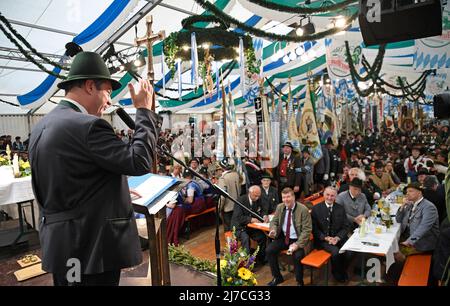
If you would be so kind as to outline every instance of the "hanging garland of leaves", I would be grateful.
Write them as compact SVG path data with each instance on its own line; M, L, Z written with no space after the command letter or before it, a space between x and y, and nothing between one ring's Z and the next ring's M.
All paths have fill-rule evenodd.
M250 2L269 9L284 12L296 14L308 14L323 13L327 12L336 11L345 8L350 5L359 2L354 0L346 0L340 3L335 4L330 1L331 5L325 5L325 0L321 6L316 8L311 8L303 6L297 6L293 7L288 5L278 4L274 2L265 0L246 0Z
M265 38L269 40L274 41L300 42L308 41L313 40L318 40L326 37L332 35L336 34L344 30L340 28L335 27L324 31L312 34L299 36L293 35L280 35L266 32L266 31L249 26L243 23L229 15L225 13L219 9L213 4L205 0L196 0L194 1L205 9L209 11L222 20L227 23L254 35L258 37ZM348 18L347 23L350 25L359 15L358 11Z
M228 60L238 57L238 53L236 49L239 45L239 35L233 32L225 31L222 29L208 28L210 29L197 29L195 30L197 42L199 46L205 43L209 45L209 53L213 56L215 61ZM164 51L166 63L173 74L176 71L175 66L176 59L180 59L183 61L189 61L191 58L190 43L191 45L191 33L187 31L183 31L179 32L172 32L164 42ZM242 36L244 44L244 48L248 50L253 49L252 40L250 36ZM206 54L206 49L202 48L198 48L198 58L199 62L203 62ZM189 46L189 49L180 48L180 46Z
M372 66L369 64L366 58L362 55L362 64L367 72L367 76L363 77L358 74L354 65L353 59L350 53L348 41L345 41L347 63L348 61L352 81L357 92L360 97L366 97L377 92L387 94L393 97L415 101L419 100L420 98L424 99L424 92L426 85L426 79L429 74L433 72L433 70L424 71L420 77L415 81L413 83L409 84L400 77L397 77L398 86L389 83L383 80L379 75L382 66L386 44L380 45L377 56ZM372 84L367 90L360 90L358 83L360 81L367 81L372 80ZM397 94L389 92L384 86L397 90L401 90L403 94Z
M60 64L49 59L36 50L21 34L16 31L5 17L0 13L0 21L4 23L4 24L14 36L28 48L30 49L30 51L45 62L56 67L60 68L60 69L68 71L70 69L66 67L61 65ZM2 32L7 36L10 41L18 47L21 53L25 56L29 55L28 54L18 43L10 34L9 36L7 32L2 26ZM36 64L34 61L32 62Z
M223 72L223 77L224 79L228 77L229 75L233 70L236 64L236 60L231 60L225 68ZM181 100L179 101L185 102L189 102L203 97L203 94L197 94L196 96L189 98L181 98ZM155 94L160 97L163 98L170 100L173 100L177 98L175 98L167 96L155 91ZM178 91L178 89L170 89L166 88L166 90L173 91ZM199 85L199 88L203 88L203 85ZM160 88L162 87L154 85L157 87ZM214 90L216 89L215 87ZM192 90L194 89L189 89Z

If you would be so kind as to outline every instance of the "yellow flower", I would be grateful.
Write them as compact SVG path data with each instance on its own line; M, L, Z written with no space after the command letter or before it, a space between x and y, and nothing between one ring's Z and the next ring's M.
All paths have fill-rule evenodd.
M256 285L257 285L257 281L256 278L253 278L253 284Z
M243 279L244 280L249 280L252 276L252 272L249 270L243 267L239 269L238 272L239 277Z
M223 269L227 266L227 261L223 259L221 260L220 261L220 268Z
M26 162L24 162L21 167L24 169L30 168L30 165L28 161Z
M233 280L232 276L231 278L230 276L227 280L227 282L231 283Z

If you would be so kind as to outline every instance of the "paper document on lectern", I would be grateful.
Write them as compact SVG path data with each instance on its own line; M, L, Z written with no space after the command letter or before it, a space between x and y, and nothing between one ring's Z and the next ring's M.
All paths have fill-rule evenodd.
M162 176L149 173L145 175L137 177L129 177L128 179L129 187L139 194L141 197L132 201L135 204L145 206L149 209L149 213L153 214L157 212L165 205L170 201L176 197L177 193L176 191L169 191L167 190L179 181L175 178L166 176Z

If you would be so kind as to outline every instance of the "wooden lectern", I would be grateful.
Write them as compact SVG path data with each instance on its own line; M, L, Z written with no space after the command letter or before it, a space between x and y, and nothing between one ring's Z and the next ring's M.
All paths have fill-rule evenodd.
M149 204L144 205L133 203L133 207L134 211L144 215L146 220L148 240L149 264L151 279L151 285L154 286L170 285L170 274L168 257L168 247L166 235L167 228L166 227L166 205L170 199L172 199L179 189L179 183L178 181L167 189L162 192L153 200Z

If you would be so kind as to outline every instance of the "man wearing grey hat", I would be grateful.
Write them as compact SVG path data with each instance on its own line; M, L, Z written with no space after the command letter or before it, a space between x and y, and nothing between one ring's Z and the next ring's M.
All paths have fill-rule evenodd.
M42 270L53 273L54 285L119 285L121 269L141 264L142 258L141 248L126 175L139 176L150 172L162 119L151 110L154 102L153 89L148 81L140 80L140 89L136 92L132 84L128 85L133 104L136 108L136 128L131 142L127 144L117 138L111 125L101 117L105 109L111 105L111 92L121 87L120 83L112 78L100 55L94 52L80 52L74 58L66 80L58 84L59 89L65 89L65 96L58 105L35 126L31 134L29 147L33 190L40 209L40 238L43 259ZM67 278L68 269L74 267L69 263L74 259L78 259L81 277Z
M396 216L396 221L401 224L400 251L402 254L406 256L418 253L433 251L436 246L439 233L439 225L438 212L435 205L423 197L423 188L417 181L406 186L406 196L405 200L399 209Z

